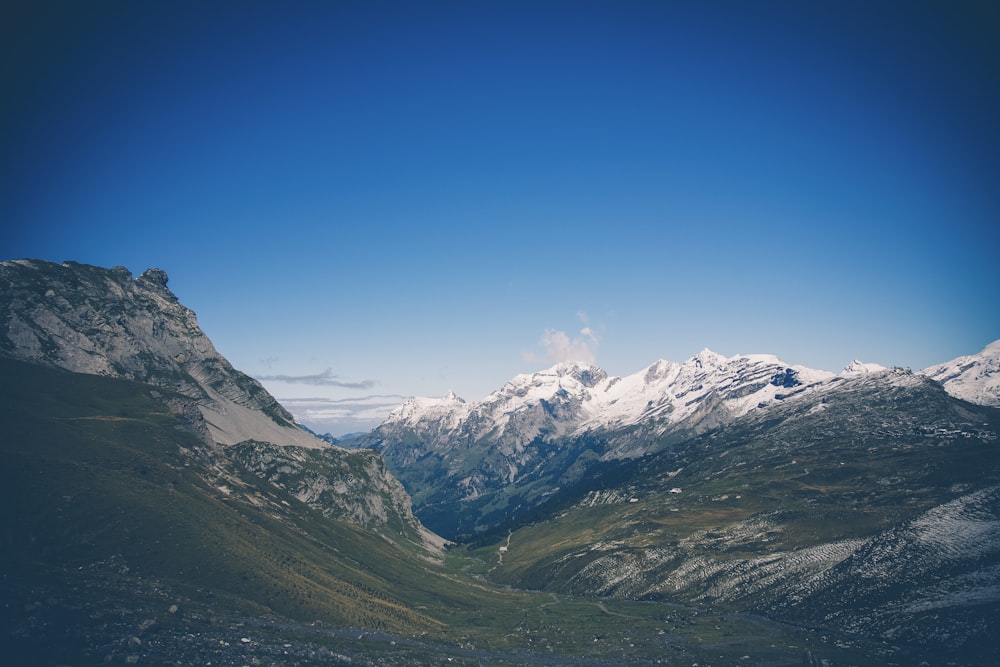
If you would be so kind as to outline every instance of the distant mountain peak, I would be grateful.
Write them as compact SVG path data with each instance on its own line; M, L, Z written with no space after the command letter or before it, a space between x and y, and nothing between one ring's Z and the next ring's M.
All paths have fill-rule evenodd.
M979 404L1000 407L1000 339L987 344L978 354L962 356L947 362L926 368L922 373L943 385L948 393L958 398Z
M888 370L886 367L876 363L866 363L856 359L845 366L841 374L844 375L854 375L880 372Z
M694 365L699 368L706 367L716 367L726 362L728 358L721 354L717 353L706 347L692 357L686 362Z
M453 391L449 391L446 396L438 398L422 397L415 396L409 398L390 412L385 422L413 423L423 418L443 418L465 413L463 409L467 404L465 400L457 396Z
M680 366L675 362L659 359L645 369L643 377L646 384L651 384L660 382L671 376L676 374Z
M601 368L593 364L582 362L563 362L553 367L549 370L560 377L570 377L590 388L607 377L607 373Z

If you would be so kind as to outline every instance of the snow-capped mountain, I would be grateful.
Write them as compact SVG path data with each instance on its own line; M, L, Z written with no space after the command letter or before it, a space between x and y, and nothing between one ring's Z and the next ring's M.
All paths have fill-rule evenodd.
M950 361L924 369L921 373L941 383L948 393L956 397L977 404L1000 407L1000 339L989 344L977 354L962 356Z
M438 441L447 448L444 439L456 439L467 444L491 436L507 443L509 449L518 450L533 439L559 437L639 425L650 426L657 435L677 427L702 430L789 397L806 389L822 390L823 384L836 378L885 373L888 367L855 359L838 374L790 364L773 355L758 354L727 357L706 349L682 363L660 360L634 374L621 377L610 376L598 366L566 362L538 372L518 375L478 403L469 403L450 392L443 398L413 397L394 410L376 430L379 434L407 428ZM950 394L978 404L1000 406L1000 339L976 355L964 356L920 372L943 385Z
M451 393L442 399L411 398L390 414L376 432L384 435L404 428L438 441L434 444L448 449L448 442L475 442L487 438L496 439L508 452L520 451L535 438L549 439L642 424L655 424L654 432L660 433L679 426L694 429L705 428L723 419L736 417L800 389L833 377L831 373L788 364L773 355L738 355L729 358L706 349L683 363L660 360L635 374L614 378L597 366L564 362L542 371L518 375L478 403L468 403Z
M629 459L658 450L668 438L701 433L777 401L785 401L837 377L830 373L789 364L772 355L737 355L729 358L706 349L682 363L660 360L637 373L622 377L609 376L602 368L582 363L562 363L538 372L518 375L481 401L469 404L451 393L442 399L412 398L391 413L377 429L354 444L379 449L413 496L416 508L433 506L442 522L425 513L422 519L434 530L447 532L459 505L476 527L490 523L490 501L499 489L533 486L532 496L541 497L578 477L593 461Z
M842 376L849 376L866 374L871 373L878 373L889 369L886 367L876 363L866 363L859 360L855 359L844 368L841 373Z
M753 412L767 413L771 406L802 400L822 401L822 394L845 386L901 388L925 381L924 375L855 360L839 374L787 363L775 355L762 354L725 356L706 349L682 363L660 360L639 372L619 378L594 365L564 362L542 371L518 375L481 401L469 403L450 393L443 398L412 398L392 412L380 426L356 444L379 449L412 494L417 508L433 505L437 511L455 514L460 506L487 524L487 509L500 488L517 489L535 484L539 498L576 479L592 462L628 459L653 453L672 443L728 424ZM997 399L996 353L1000 344L995 344L976 357L966 357L924 372L954 395L985 404ZM438 531L448 531L448 527L425 513L422 518Z

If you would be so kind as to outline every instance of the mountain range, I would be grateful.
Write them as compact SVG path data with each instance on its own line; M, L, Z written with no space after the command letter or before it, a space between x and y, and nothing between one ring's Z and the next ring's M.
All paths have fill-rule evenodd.
M0 263L0 590L0 653L8 664L377 664L381 665L670 664L783 665L997 664L1000 609L1000 406L996 382L1000 345L918 372L856 361L840 374L811 370L766 354L726 357L706 350L682 363L659 361L635 375L617 378L590 364L566 364L516 377L482 401L411 398L381 425L345 449L309 434L261 385L226 362L167 286L167 273L17 259Z
M997 385L1000 341L979 352L917 372L854 361L840 375L791 365L771 355L722 356L707 350L680 364L660 360L637 374L618 379L589 364L560 364L542 372L517 376L481 402L470 404L451 394L441 399L410 399L361 442L380 450L413 497L416 516L439 533L477 546L484 561L501 544L489 577L496 582L563 593L702 604L757 613L778 621L845 632L845 646L860 637L877 638L891 655L895 641L918 646L921 657L948 661L942 646L962 647L960 664L998 652L984 632L1000 615L1000 458Z
M983 405L1000 406L1000 344L998 340L976 355L962 357L915 374L855 360L839 374L788 364L776 356L760 354L726 357L706 349L682 363L660 360L632 375L614 378L595 365L565 362L543 371L516 376L480 402L469 403L451 393L440 399L412 398L397 408L372 433L352 443L380 450L413 496L417 514L437 532L460 540L526 511L562 487L571 484L591 465L653 454L677 442L705 433L752 413L765 414L786 402L816 402L854 377L871 375L888 387L926 377L940 383L949 394Z

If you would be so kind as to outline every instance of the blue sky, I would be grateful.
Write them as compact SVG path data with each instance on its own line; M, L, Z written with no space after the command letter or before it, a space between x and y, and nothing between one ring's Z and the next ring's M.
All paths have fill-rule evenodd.
M614 375L632 373L660 358L682 361L706 346L723 354L766 352L812 367L836 371L854 359L916 368L976 352L1000 335L1000 19L990 3L806 2L483 2L7 3L0 24L0 259L26 257L167 270L172 289L236 368L258 377L308 425L337 434L367 426L406 396L457 394L479 400L510 377L573 355L593 360Z

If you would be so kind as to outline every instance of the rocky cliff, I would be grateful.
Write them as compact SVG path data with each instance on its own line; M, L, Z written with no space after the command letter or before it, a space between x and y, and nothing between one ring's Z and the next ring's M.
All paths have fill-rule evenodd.
M16 359L55 366L77 372L130 379L175 390L196 402L213 441L227 446L251 439L308 447L325 447L323 443L296 426L292 417L257 381L233 368L201 330L194 313L179 302L167 286L168 275L160 269L149 269L136 278L124 267L107 269L69 262L57 264L35 260L16 260L0 263L0 353Z
M295 424L293 418L258 382L231 366L200 328L195 315L167 288L168 275L160 269L149 269L136 278L124 267L107 269L71 262L57 264L36 260L17 260L0 263L0 356L85 374L125 379L152 385L151 397L167 404L213 452L205 474L212 487L238 491L246 486L239 478L246 471L286 491L327 516L401 536L435 548L441 541L427 532L412 514L410 500L398 481L385 468L380 455L370 452L349 452L326 443Z

